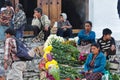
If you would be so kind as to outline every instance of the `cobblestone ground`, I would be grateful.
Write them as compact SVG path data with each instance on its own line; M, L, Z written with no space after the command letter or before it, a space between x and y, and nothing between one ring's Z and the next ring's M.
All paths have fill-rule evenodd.
M40 60L40 57L36 57L35 59L31 61L27 61L27 63L26 61L27 65L26 72L25 70L23 77L24 75L24 80L38 80L39 79L39 75L38 64ZM3 67L3 55L4 57L3 51L4 53L3 48L3 42L0 42L1 43L0 46L0 66ZM31 43L30 40L32 39L28 39L26 40L27 44L28 45L32 47L38 46L43 44L43 42L35 43ZM120 56L120 41L116 41L117 55L119 58ZM120 73L120 69L119 69L113 72L117 73ZM120 58L117 59L120 61Z

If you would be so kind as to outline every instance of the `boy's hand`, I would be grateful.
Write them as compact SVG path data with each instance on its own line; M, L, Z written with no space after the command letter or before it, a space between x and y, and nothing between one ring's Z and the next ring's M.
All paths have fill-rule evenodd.
M112 51L116 49L114 44L113 46L112 44L111 49Z

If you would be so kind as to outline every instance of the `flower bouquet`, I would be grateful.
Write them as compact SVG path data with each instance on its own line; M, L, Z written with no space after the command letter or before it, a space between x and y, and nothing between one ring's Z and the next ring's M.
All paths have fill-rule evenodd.
M87 58L87 56L88 54L83 52L81 53L80 54L79 59L77 60L79 60L81 65L83 65L85 62Z

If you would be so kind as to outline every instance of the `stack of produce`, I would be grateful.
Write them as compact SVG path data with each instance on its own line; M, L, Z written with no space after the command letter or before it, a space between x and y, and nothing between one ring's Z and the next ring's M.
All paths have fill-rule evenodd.
M59 37L55 35L50 35L52 36L49 36L44 46L49 46L50 44L53 48L51 52L52 52L53 57L59 64L61 79L70 78L72 80L76 80L74 79L78 78L82 76L80 75L78 69L74 67L79 67L80 65L80 61L78 60L80 53L78 49L77 50L75 43L76 45L75 41L66 41L61 37Z

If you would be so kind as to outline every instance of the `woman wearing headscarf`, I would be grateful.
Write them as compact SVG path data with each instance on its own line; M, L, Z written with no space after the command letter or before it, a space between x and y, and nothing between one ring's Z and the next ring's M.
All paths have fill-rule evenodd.
M57 32L57 34L58 36L71 38L72 36L72 26L68 20L67 21L67 17L66 13L61 13L60 15L60 19L57 23L57 29L58 27Z

